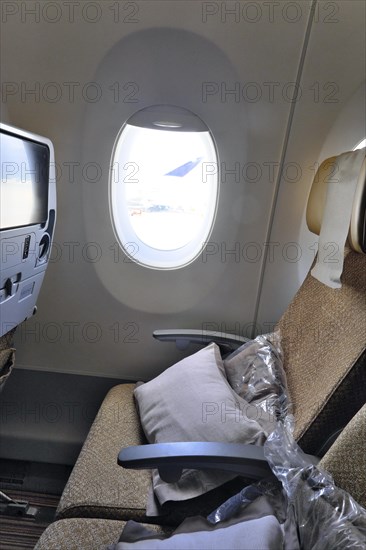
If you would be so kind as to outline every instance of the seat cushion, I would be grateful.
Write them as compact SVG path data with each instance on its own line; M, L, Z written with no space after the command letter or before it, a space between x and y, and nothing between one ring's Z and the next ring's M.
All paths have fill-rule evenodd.
M151 473L145 469L137 471L124 469L117 465L117 456L122 447L133 445L140 445L146 443L137 414L133 396L134 384L121 384L111 389L104 400L81 451L61 498L56 514L56 518L79 517L96 517L140 520L144 518L148 492L151 480Z
M127 522L101 519L78 518L60 520L53 523L45 530L38 542L34 550L106 550L107 545L113 544L118 542L120 535ZM159 526L149 525L149 529L153 529L158 534L169 534L171 530Z
M65 519L57 521L48 526L37 543L34 550L105 550L108 544L112 544L117 542L126 523L123 521L118 521L98 519L75 519Z

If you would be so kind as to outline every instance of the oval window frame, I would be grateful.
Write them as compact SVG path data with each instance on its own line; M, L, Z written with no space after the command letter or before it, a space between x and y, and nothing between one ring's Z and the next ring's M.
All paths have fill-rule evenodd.
M183 268L196 260L209 239L213 229L216 217L220 192L219 159L216 143L211 131L198 115L184 108L170 105L155 105L138 111L131 116L123 125L117 135L112 149L108 189L109 211L114 234L118 244L128 259L144 267L159 270L171 270ZM202 224L199 233L185 245L173 249L165 250L155 248L145 243L136 233L129 219L125 185L118 191L121 182L116 180L113 168L117 160L116 156L123 134L128 126L133 126L181 132L203 132L208 134L216 165L216 171L210 175L214 178L212 196ZM122 196L124 208L118 207Z

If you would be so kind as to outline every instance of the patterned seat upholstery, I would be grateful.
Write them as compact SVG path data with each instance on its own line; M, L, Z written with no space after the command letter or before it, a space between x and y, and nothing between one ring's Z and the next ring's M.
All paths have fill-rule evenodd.
M142 520L145 514L146 502L150 481L150 472L143 470L138 471L126 470L117 465L117 456L122 446L146 444L134 403L133 394L134 384L121 384L111 389L105 398L86 440L62 496L57 512L57 518L76 517L98 517Z
M341 434L320 462L320 466L331 473L337 485L352 495L355 500L366 509L366 405L364 405L342 432Z
M334 290L319 282L309 273L301 287L279 322L278 327L281 331L284 354L284 366L286 371L289 390L294 406L295 422L295 436L304 452L317 455L322 445L330 435L344 427L365 402L366 372L366 256L347 249L342 277L342 288Z
M89 518L75 519L65 519L57 521L50 525L43 534L35 547L35 550L105 550L108 544L116 543L117 542L126 522L98 519L87 519Z
M39 540L34 550L105 550L107 545L112 544L117 542L126 522L122 521L84 518L82 519L74 518L60 520L55 522L48 527ZM149 525L149 528L154 530L159 534L169 534L170 530L159 526Z

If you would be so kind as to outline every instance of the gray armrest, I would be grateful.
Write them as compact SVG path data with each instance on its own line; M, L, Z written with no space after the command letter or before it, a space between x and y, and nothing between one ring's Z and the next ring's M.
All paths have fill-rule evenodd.
M153 332L153 337L164 342L175 342L178 349L182 350L186 349L189 345L191 343L206 345L212 342L216 343L220 348L222 352L228 353L234 351L243 344L248 341L248 339L237 335L213 331L188 329L171 329L167 330L157 330Z
M194 469L217 469L224 470L255 479L260 479L270 476L272 472L264 456L263 447L252 445L210 442L178 442L172 443L150 444L125 448L121 450L118 456L118 465L128 469L143 469L158 468L160 476L164 481L173 482L178 481L184 468Z

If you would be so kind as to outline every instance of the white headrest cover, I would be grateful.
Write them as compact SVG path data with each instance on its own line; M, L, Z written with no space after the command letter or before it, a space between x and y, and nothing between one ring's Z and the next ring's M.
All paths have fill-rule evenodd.
M316 234L320 234L327 197L328 183L339 182L339 170L338 161L339 157L331 157L323 162L320 166L315 176L308 200L306 216L307 223L309 230ZM366 149L363 149L363 160L359 174L353 200L351 217L348 235L348 243L353 250L360 253L366 253L366 157L365 159ZM348 154L354 155L355 160L362 154L359 150ZM335 217L340 213L334 212Z

